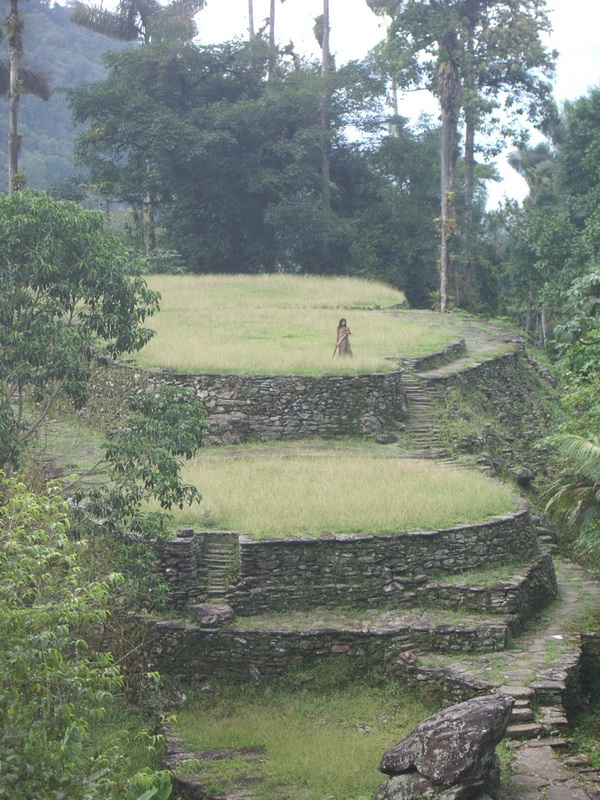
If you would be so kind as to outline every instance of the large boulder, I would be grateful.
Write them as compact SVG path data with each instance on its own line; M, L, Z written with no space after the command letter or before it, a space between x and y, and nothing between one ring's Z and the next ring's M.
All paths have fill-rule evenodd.
M420 797L428 797L446 800L470 800L481 796L483 792L499 782L499 762L494 750L505 734L514 700L506 695L491 695L476 698L451 707L423 721L406 737L384 754L380 766L381 771L394 777L377 789L374 796L375 800L409 800Z

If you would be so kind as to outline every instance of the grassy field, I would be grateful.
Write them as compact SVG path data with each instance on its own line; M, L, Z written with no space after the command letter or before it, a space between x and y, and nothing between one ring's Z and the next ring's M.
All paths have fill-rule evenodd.
M208 762L190 761L187 771L201 773L203 783L218 795L237 786L252 785L252 794L263 800L289 800L296 797L305 800L369 800L375 787L386 780L377 768L381 755L432 711L417 700L406 695L395 685L370 686L359 680L353 685L323 690L308 685L309 691L287 691L276 688L267 692L240 687L195 698L189 706L177 714L177 733L183 736L191 751L252 747L264 748L258 759L248 760L241 757Z
M424 327L422 319L412 321L406 311L400 316L389 311L405 301L403 294L383 284L358 279L284 275L209 275L187 276L148 276L149 286L162 293L161 312L149 322L158 335L135 357L136 363L146 367L166 366L193 372L247 374L319 374L335 372L360 373L392 370L397 365L385 357L412 356L437 351L458 338L452 319L433 313ZM353 359L333 358L336 328L341 317L346 317L352 333L351 342L354 353Z
M175 514L178 524L230 530L259 538L271 538L329 533L391 533L404 530L433 529L478 521L518 508L518 501L507 487L478 472L455 469L428 461L387 457L375 450L358 451L339 448L333 453L308 449L305 445L295 454L288 448L282 452L241 450L234 455L220 451L204 451L184 468L184 480L197 486L203 497L201 504Z

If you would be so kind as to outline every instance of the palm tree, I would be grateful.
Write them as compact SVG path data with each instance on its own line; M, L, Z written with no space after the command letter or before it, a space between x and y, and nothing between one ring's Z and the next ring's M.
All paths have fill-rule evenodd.
M174 24L179 26L179 36L182 30L186 38L192 39L197 31L194 20L195 14L206 6L206 0L172 0L167 6L163 6L156 0L121 0L113 12L101 6L95 6L76 0L72 5L71 20L75 23L117 40L149 43L152 38L167 35Z
M600 555L600 441L596 436L585 437L568 434L559 434L547 440L556 450L559 455L567 459L572 469L572 475L561 478L548 490L551 495L545 510L558 522L577 534L577 544L597 556Z
M248 0L248 25L249 41L253 41L256 36L254 26L254 15L253 0Z
M10 12L4 23L4 30L7 34L9 51L7 59L0 62L0 94L8 97L9 115L8 152L8 194L11 195L24 185L24 179L19 170L19 154L21 143L21 138L18 132L18 109L20 96L24 93L34 94L44 100L48 100L51 92L47 77L43 72L28 67L22 63L23 51L23 33L24 25L19 10L18 0L10 0Z

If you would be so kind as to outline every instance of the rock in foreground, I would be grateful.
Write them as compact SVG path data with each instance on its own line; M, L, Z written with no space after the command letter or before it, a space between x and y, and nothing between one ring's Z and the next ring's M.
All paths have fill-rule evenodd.
M495 748L504 736L514 702L513 698L503 695L492 695L473 699L451 707L423 721L406 737L384 755L379 770L393 777L376 789L373 800L416 800L420 798L435 798L439 800L475 800L484 796L485 792L499 783L500 770Z

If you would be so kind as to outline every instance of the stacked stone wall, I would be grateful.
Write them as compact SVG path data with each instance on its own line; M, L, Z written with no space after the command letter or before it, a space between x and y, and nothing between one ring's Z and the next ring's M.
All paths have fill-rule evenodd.
M487 569L515 561L524 562L538 555L538 544L529 511L523 510L517 513L496 518L486 522L435 531L414 531L385 536L332 536L328 537L254 541L240 536L240 578L231 588L227 600L239 615L253 615L275 610L292 609L296 610L329 605L393 607L403 604L415 604L433 573L450 574L470 570Z
M433 370L450 363L465 355L466 349L466 344L464 338L454 343L444 350L420 356L399 359L403 365L415 371Z
M138 369L127 364L113 364L109 366L99 366L94 376L93 385L97 403L102 403L102 412L118 417L120 405L129 394L153 389L163 383L192 389L206 410L208 429L205 444L236 444L251 439L292 440L310 438L335 438L396 430L407 418L406 396L402 383L402 370L385 373L357 375L289 376L254 376L187 374L166 370L162 372Z
M291 667L308 667L318 659L341 656L374 666L388 667L396 663L408 637L418 646L433 652L477 652L481 650L502 650L506 645L510 627L502 623L474 627L445 625L434 628L397 627L393 629L356 631L346 629L316 628L301 631L285 630L255 630L243 628L241 619L238 627L207 628L176 620L157 620L141 615L135 621L147 629L146 650L151 667L169 676L188 681L201 682L216 678L242 682L280 677Z
M451 610L462 610L475 613L516 615L518 619L524 620L556 599L558 589L551 556L547 553L525 568L515 570L515 574L507 581L502 581L486 586L457 583L429 582L418 588L417 599L420 603Z

